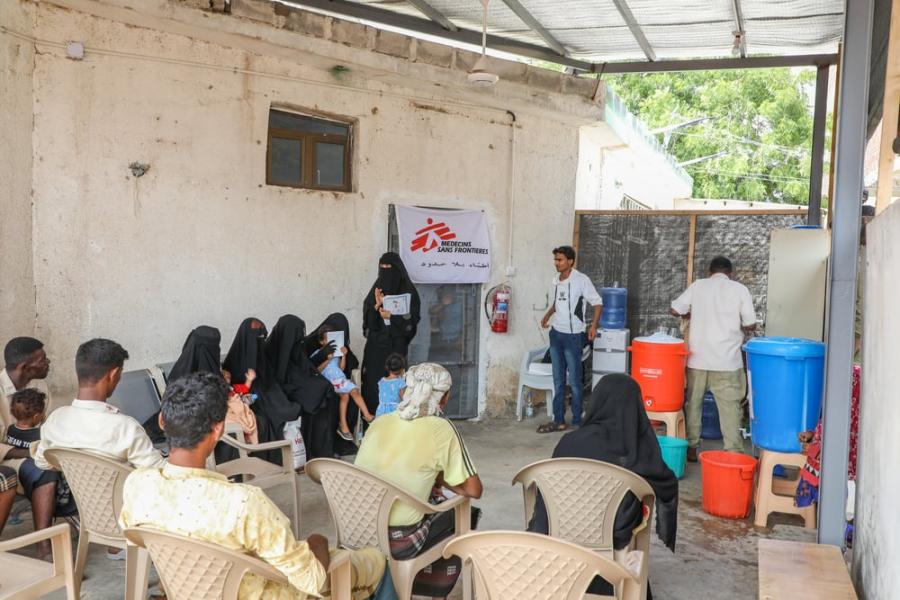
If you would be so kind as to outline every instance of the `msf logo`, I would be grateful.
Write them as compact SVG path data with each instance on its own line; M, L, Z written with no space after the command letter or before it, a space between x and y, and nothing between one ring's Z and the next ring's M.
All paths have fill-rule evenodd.
M420 250L424 253L428 252L438 247L441 241L453 240L457 237L446 224L442 222L435 223L432 218L427 218L427 226L417 231L411 243L410 251L415 251Z

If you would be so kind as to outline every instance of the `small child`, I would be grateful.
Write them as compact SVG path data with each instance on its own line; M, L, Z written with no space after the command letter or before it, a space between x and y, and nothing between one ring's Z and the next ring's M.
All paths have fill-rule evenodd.
M397 353L393 353L388 356L385 364L385 368L388 374L378 382L379 398L379 403L376 413L376 417L393 412L395 411L403 396L403 389L406 385L405 380L406 361L403 356Z
M318 367L323 376L329 380L340 397L339 410L339 426L337 432L342 439L352 442L353 436L347 422L347 413L351 397L358 408L363 419L368 423L375 419L370 412L357 386L346 377L344 370L346 366L346 359L349 351L346 347L342 347L340 356L329 355L328 360L324 362ZM330 329L323 327L319 343L322 348L326 348L329 344L327 334Z
M45 416L45 394L35 389L26 388L15 393L10 396L10 413L16 421L15 425L11 425L7 428L5 444L15 447L28 449L32 443L40 440L40 426Z
M7 428L4 443L14 447L28 449L33 444L40 441L41 437L40 427L46 417L46 396L43 392L30 388L26 388L13 393L9 398L10 412L16 423ZM54 511L55 517L68 517L74 515L77 510L71 491L63 476L59 474L57 481L56 497ZM28 457L19 468L20 473L24 470L40 471L34 464L33 458Z
M223 369L222 374L224 380L230 388L226 418L226 422L232 422L240 425L244 434L244 442L251 444L258 444L258 434L256 416L249 407L254 401L254 396L251 392L251 387L257 376L255 369L248 369L245 375L245 383L231 385L231 373Z

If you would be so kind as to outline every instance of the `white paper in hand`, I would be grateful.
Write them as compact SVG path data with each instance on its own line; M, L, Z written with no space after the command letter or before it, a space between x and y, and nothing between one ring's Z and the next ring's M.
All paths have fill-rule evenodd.
M345 346L344 337L344 331L331 331L326 333L326 342L333 342L335 347L335 351L334 356L342 356L341 348Z
M410 310L411 295L410 293L383 296L383 308L392 314L392 316L405 316L409 314Z

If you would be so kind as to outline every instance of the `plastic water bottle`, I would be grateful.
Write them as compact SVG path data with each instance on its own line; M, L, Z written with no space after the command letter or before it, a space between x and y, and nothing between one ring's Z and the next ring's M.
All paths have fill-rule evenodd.
M529 394L527 400L525 408L525 416L528 418L532 418L534 415L534 406L531 394Z

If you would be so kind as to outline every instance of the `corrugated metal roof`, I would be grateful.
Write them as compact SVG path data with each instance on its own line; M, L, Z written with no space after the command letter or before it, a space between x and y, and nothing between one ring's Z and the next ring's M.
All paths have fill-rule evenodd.
M673 60L691 58L731 58L735 40L734 31L743 31L744 56L800 55L836 52L842 34L844 0L569 0L510 0L491 0L488 9L488 32L499 38L546 48L552 52L552 48L545 35L535 30L513 10L512 4L520 4L565 50L565 56L593 63L639 60ZM479 0L417 0L426 3L461 30L478 31L481 27L482 7ZM330 3L338 12L353 13L353 5L362 5L409 17L423 18L422 11L406 0L344 0ZM643 48L639 40L642 35L647 43ZM305 5L304 0L295 0L294 4Z

